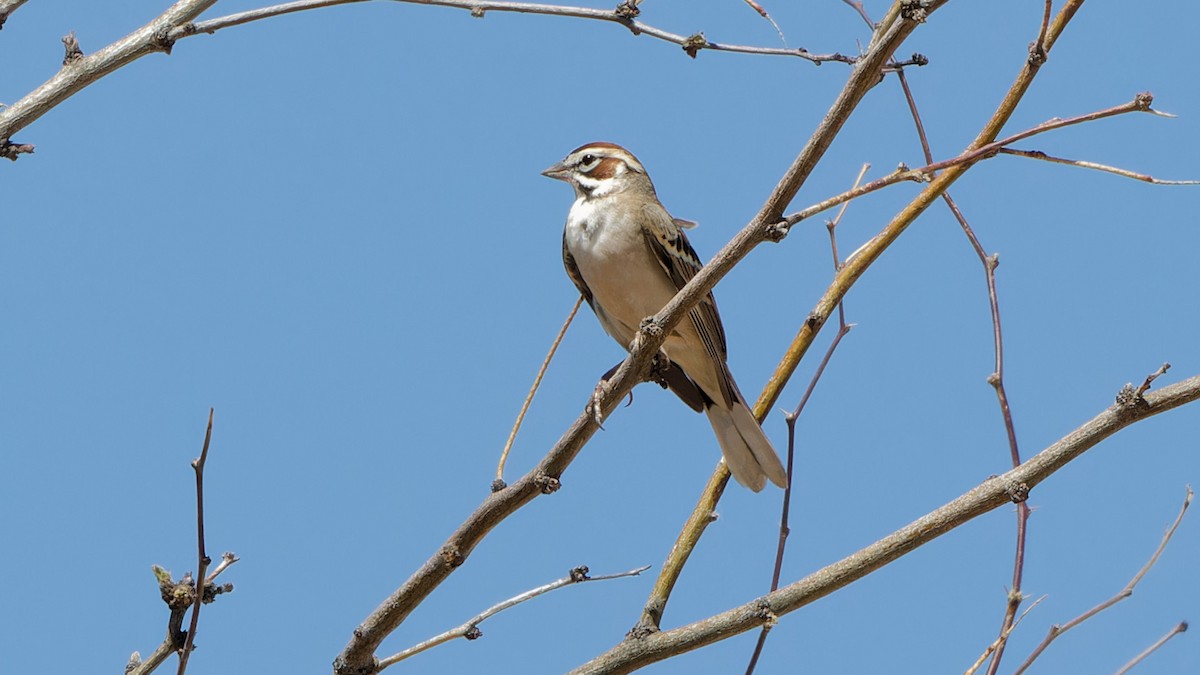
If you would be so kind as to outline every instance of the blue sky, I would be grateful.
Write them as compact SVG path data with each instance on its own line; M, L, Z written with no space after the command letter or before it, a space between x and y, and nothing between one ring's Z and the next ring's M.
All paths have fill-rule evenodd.
M308 12L187 39L97 82L14 137L38 150L0 168L5 208L0 222L1 524L0 662L6 672L112 672L162 639L166 616L149 568L155 562L178 574L195 567L191 459L198 453L209 406L217 410L206 490L209 550L243 557L224 577L237 590L205 610L190 673L326 672L353 628L435 550L487 493L499 453L529 383L577 293L560 268L561 229L572 195L537 173L582 142L610 139L637 153L673 214L701 222L689 237L706 259L752 217L846 80L845 65L709 52L692 61L676 47L602 23L376 2ZM940 206L920 219L847 296L848 319L854 323L799 425L797 493L784 581L793 581L885 535L1010 466L993 390L991 328L981 267L953 219ZM1166 383L1200 373L1198 188L1158 186L1005 156L976 166L952 191L989 252L998 252L1008 388L1023 455L1030 456L1107 407L1120 387L1172 362ZM491 618L480 641L448 643L405 664L408 672L563 672L615 644L635 622L658 568L719 456L709 425L667 393L643 385L571 466L557 495L539 499L500 526L384 645L384 656L458 624L487 606L587 564L596 575L652 564L650 575L565 589ZM786 617L772 635L758 673L962 672L996 636L1011 575L1015 516L1007 507L982 517L836 594ZM1199 472L1200 406L1147 420L1107 441L1032 492L1025 592L1045 599L1014 634L1002 672L1012 672L1047 631L1117 592L1149 557ZM1136 114L1042 136L1020 146L1178 179L1199 177L1200 101L1191 49L1200 12L1192 3L1085 4L1008 129L1119 104L1148 89L1175 120ZM936 14L899 52L927 54L932 65L908 72L937 156L950 156L970 142L1018 70L1041 17L1041 3L954 3ZM815 218L778 245L761 246L716 288L734 371L746 395L754 398L832 275L825 227ZM1062 638L1040 659L1040 672L1111 672L1200 607L1200 527L1191 515L1133 597ZM731 488L668 606L665 625L679 626L762 595L769 584L781 493ZM55 73L70 29L88 54L142 25L168 5L166 0L96 3L75 1L25 4L0 31L0 101L10 104ZM875 176L923 161L899 87L891 77L873 90L794 203L792 211L844 190L865 161ZM531 467L580 411L599 376L623 354L583 311L551 368L512 453L509 480ZM740 2L649 1L642 20L683 35L701 29L713 41L780 46L775 30ZM870 36L856 14L838 1L765 3L793 47L853 54ZM843 252L870 238L919 188L904 184L853 204L838 231ZM656 674L742 672L755 638L751 633L645 670ZM1200 646L1185 633L1135 671L1178 674L1200 668ZM794 407L834 330L827 329L780 401ZM787 434L778 411L764 425L781 450ZM259 6L222 1L207 18Z

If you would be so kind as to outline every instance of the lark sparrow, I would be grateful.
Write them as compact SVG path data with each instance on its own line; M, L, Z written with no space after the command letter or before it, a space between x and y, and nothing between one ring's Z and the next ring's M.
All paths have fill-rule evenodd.
M628 151L615 144L599 142L581 146L542 174L571 184L576 197L567 217L563 242L563 257L567 273L593 310L605 331L627 350L643 319L657 314L703 266L681 228L693 223L672 218L658 200L653 185L642 164ZM787 483L786 472L776 452L746 404L726 364L726 338L711 292L670 332L661 349L670 363L660 370L668 386L693 410L706 412L735 480L752 490L761 491L767 479L783 488Z

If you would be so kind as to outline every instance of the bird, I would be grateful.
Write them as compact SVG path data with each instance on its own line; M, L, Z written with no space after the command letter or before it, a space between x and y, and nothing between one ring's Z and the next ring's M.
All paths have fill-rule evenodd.
M656 315L703 266L683 231L695 223L672 217L659 200L644 166L631 152L612 142L595 142L578 147L541 174L570 184L576 194L565 223L562 255L567 274L591 308L605 331L627 351L644 318ZM675 326L662 344L659 373L663 382L693 410L706 413L734 479L754 492L760 492L768 480L780 487L787 487L787 473L775 450L743 398L728 367L726 336L711 291Z

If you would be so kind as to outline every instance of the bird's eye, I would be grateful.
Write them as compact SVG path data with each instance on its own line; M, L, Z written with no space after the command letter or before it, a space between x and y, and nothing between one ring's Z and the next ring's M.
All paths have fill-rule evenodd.
M595 162L597 158L592 154L585 154L581 159L581 164L585 165L589 165Z

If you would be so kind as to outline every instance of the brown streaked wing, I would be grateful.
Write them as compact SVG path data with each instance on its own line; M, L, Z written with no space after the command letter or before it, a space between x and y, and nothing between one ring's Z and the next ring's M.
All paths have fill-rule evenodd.
M673 281L677 289L681 289L703 267L698 256L683 232L659 204L650 204L643 209L643 229L644 239L660 264ZM716 305L714 295L710 292L688 314L704 344L705 350L716 363L718 372L727 372L725 365L727 354L726 338ZM730 405L739 398L728 381L728 376L720 377L722 391L726 405Z
M568 276L588 304L595 310L593 303L593 296L589 288L583 278L573 257L568 248L566 234L564 229L562 254L565 269Z

